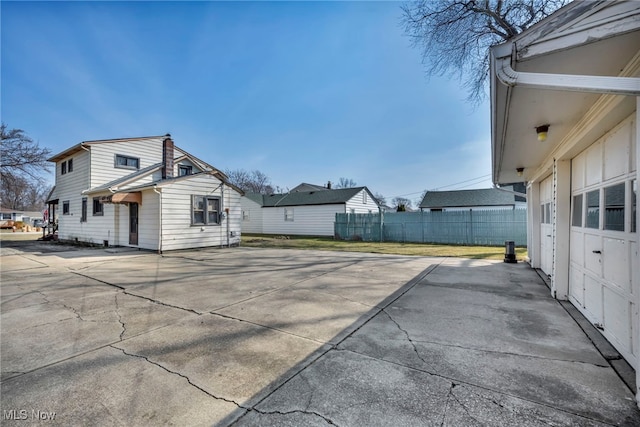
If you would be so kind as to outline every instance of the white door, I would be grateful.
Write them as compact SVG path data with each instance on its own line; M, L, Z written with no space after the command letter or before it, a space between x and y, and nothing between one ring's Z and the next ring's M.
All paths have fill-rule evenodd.
M638 325L638 308L634 296L640 291L637 260L638 248L636 213L637 182L634 142L631 136L635 128L634 121L628 120L626 124L597 142L572 160L572 213L570 255L570 300L608 339L633 367L637 367L638 355L637 329Z
M541 220L540 231L540 243L541 247L540 254L540 267L543 272L549 276L552 274L553 254L553 227L552 223L553 209L553 177L551 176L540 182L540 216Z

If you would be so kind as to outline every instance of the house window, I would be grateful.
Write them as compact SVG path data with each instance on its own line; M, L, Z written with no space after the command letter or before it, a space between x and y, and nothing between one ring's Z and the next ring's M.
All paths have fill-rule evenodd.
M103 216L104 214L104 206L102 202L100 202L100 197L94 197L93 200L93 216Z
M87 198L83 198L82 200L81 213L81 217L80 221L82 222L86 222L87 220Z
M135 169L139 169L139 158L116 154L115 159L115 168Z
M178 168L178 176L192 175L192 166L186 165L179 165Z
M545 223L545 205L543 204L541 204L540 219L540 223L543 224Z
M62 206L62 211L63 215L69 215L70 213L70 202L68 201L63 201Z
M586 193L586 202L587 206L586 213L586 227L590 228L599 229L599 215L600 207L599 194L599 190L597 190Z
M366 191L364 192L363 193L363 204L367 204L368 203L368 199Z
M65 160L61 165L61 175L63 175L67 173L67 163Z
M604 221L603 228L607 230L624 231L625 201L625 183L614 185L604 189L605 206L604 211Z
M287 221L294 221L294 209L292 208L284 208L284 220Z
M576 227L582 227L582 223L583 201L583 194L573 196L573 201L572 224L572 225Z
M192 196L192 225L219 225L221 221L221 199L218 197L196 196Z
M245 221L249 221L250 219L250 215L249 211L243 210L242 213L242 220Z
M67 162L68 173L69 172L70 174L73 170L73 159L69 159Z

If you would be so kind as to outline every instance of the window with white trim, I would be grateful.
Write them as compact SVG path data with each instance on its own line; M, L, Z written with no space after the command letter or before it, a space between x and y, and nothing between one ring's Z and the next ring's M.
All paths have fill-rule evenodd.
M192 198L192 208L191 225L219 225L221 222L221 197L205 196L200 196L194 195Z
M294 209L292 208L284 208L284 221L294 222Z
M62 206L62 214L65 215L69 215L70 213L70 202L68 201L63 201Z

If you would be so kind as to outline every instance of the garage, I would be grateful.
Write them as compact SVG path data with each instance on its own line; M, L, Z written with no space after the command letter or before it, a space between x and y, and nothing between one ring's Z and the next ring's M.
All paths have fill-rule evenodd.
M640 291L638 287L638 264L630 261L638 258L638 242L636 228L636 206L637 192L635 143L633 139L635 132L635 121L630 117L607 135L571 160L572 204L570 258L570 300L609 340L633 366L637 366L638 350L637 334L632 333L638 328L638 308L634 298Z
M640 169L638 156L640 88L640 3L632 1L570 2L549 17L505 43L491 47L492 180L497 186L525 182L527 187L528 231L528 250L530 265L549 277L550 294L559 300L567 300L589 321L618 352L610 358L627 364L624 369L636 368L636 383L640 385L639 353L640 339L640 259L637 225L640 220L636 206ZM636 389L636 395L640 400L640 389Z

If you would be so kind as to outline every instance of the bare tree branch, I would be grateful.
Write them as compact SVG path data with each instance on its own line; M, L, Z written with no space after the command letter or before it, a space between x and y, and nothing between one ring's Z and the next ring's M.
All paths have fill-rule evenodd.
M406 34L411 40L412 46L420 49L428 75L454 75L461 79L468 92L468 100L477 105L486 98L486 88L489 72L488 50L490 46L504 42L525 30L569 2L571 0L416 0L402 6L402 23Z
M0 175L3 180L10 175L22 177L28 180L41 181L42 177L42 172L48 172L51 166L47 159L50 154L50 150L42 148L20 129L8 129L3 122L0 127L1 144L0 167Z

